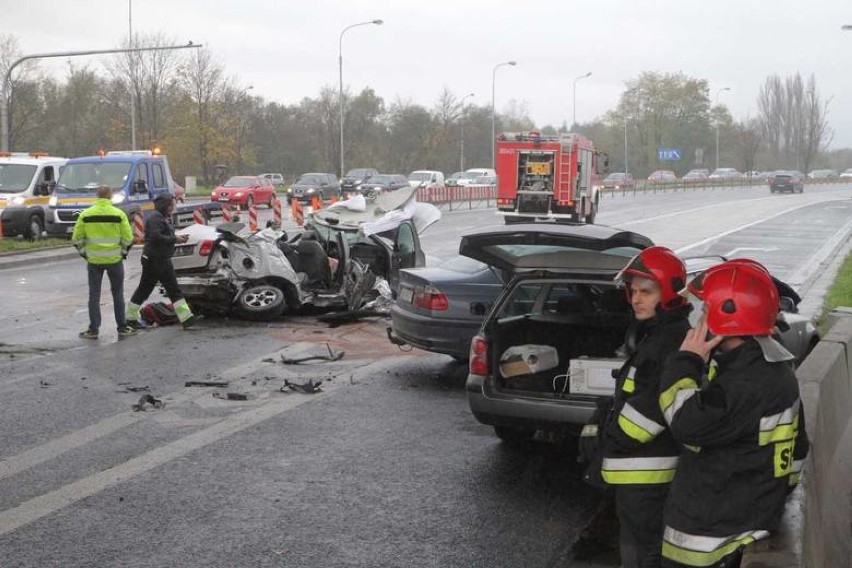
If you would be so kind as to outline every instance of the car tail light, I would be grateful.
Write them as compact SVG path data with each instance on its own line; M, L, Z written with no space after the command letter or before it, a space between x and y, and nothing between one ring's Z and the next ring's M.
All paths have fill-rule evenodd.
M487 376L490 372L488 354L488 345L486 339L480 336L475 336L471 342L469 361L469 372L474 375Z
M448 298L437 289L431 286L418 287L415 291L412 303L413 306L435 311L446 311L449 307Z
M209 256L214 248L215 241L211 240L205 240L200 243L199 250L199 256Z

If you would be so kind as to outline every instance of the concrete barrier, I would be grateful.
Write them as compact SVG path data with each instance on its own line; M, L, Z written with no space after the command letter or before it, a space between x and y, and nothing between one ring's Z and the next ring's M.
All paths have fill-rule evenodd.
M833 313L828 320L834 324L797 371L811 448L803 474L804 498L803 564L807 568L852 567L852 379L852 313L840 310Z

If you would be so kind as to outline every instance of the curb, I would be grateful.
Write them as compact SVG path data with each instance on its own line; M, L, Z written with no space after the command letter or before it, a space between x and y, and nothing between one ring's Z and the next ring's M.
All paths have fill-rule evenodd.
M69 245L68 247L55 247L47 249L40 249L33 251L24 251L8 253L0 255L0 270L8 269L70 259L79 258L79 254Z

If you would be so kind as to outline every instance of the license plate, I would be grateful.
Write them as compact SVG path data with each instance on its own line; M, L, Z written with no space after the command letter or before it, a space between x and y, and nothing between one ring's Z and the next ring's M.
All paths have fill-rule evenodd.
M399 297L401 302L411 303L413 299L414 290L411 288L405 287L400 290Z
M229 196L227 195L220 195L219 200L220 201L229 201Z

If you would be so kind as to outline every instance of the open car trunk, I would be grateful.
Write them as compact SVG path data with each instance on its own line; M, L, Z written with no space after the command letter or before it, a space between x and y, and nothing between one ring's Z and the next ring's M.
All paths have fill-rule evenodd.
M633 315L623 291L610 283L574 282L568 280L529 281L518 285L505 302L491 325L490 334L493 339L492 367L497 389L527 396L550 398L592 397L602 395L601 387L612 389L616 383L611 378L611 369L621 366L622 357L619 352ZM578 366L585 368L598 366L597 389L580 388Z

